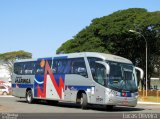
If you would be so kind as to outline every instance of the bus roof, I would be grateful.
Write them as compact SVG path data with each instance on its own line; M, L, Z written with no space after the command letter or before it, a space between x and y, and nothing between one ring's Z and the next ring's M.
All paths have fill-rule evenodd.
M89 57L95 57L95 56L103 59L104 60L112 61L119 62L132 64L133 63L129 60L125 58L115 55L102 53L91 52L87 52L86 55Z
M56 59L60 59L65 57L67 58L71 58L86 57L84 56L88 57L92 57L101 58L101 59L111 61L125 63L131 64L133 63L129 60L125 58L118 56L110 54L101 53L95 52L79 52L81 53L76 53L62 54L54 55L56 56L52 57L38 58L39 59L49 59L53 58ZM15 62L20 62L31 61L35 61L38 59L25 59L23 60L18 60Z

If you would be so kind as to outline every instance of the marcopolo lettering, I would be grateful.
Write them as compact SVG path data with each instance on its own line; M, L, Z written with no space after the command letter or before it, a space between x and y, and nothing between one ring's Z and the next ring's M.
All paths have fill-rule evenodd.
M24 79L26 78L19 77L16 77L15 82L16 83L31 83L30 79L28 78Z

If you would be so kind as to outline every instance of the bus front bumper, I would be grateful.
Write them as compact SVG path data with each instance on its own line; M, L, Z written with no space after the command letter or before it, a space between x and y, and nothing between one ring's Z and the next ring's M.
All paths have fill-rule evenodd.
M106 104L108 105L112 105L123 106L128 106L135 107L137 104L137 98L133 97L121 97L115 96L117 97L111 97L106 100Z

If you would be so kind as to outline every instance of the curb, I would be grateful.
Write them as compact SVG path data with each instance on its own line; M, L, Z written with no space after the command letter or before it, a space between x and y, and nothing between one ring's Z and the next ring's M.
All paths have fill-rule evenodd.
M140 102L139 100L138 104L149 104L160 105L160 103L156 102Z
M9 95L0 95L0 97L13 97L15 96Z

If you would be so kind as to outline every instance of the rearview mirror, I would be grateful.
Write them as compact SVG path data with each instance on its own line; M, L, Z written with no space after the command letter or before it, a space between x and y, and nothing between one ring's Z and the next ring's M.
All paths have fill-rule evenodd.
M144 71L140 68L139 67L135 67L136 70L140 71L140 79L143 79L144 75Z

